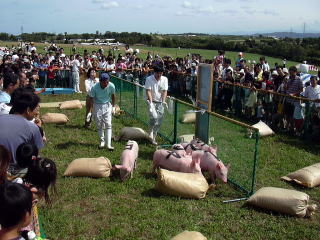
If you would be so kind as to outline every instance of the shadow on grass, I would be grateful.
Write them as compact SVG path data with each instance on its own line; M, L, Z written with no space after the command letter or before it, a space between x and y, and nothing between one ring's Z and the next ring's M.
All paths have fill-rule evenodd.
M98 151L98 149L97 145L92 143L87 143L75 141L67 141L69 142L60 143L56 145L56 148L60 150L64 150L69 148L73 146L79 146L96 147Z
M147 190L142 192L141 195L145 197L159 198L164 195L158 192L154 189L149 189Z
M318 155L320 154L320 144L315 143L311 141L307 141L300 140L296 138L292 137L283 137L277 139L276 142L278 142L289 145L293 146L301 150L304 150L313 154Z

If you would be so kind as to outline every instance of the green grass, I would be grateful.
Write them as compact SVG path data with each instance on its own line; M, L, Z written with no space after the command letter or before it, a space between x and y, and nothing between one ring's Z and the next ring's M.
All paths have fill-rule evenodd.
M140 149L137 168L132 179L122 183L116 172L112 177L105 179L63 177L63 172L71 161L76 158L105 156L114 164L119 162L125 142L113 142L116 151L98 150L99 141L95 128L87 129L83 128L85 109L77 110L69 110L47 109L42 108L40 113L51 112L62 112L68 115L70 122L63 126L46 124L44 128L49 141L41 152L44 157L52 158L56 162L58 169L57 195L52 196L53 202L52 206L41 205L40 212L48 239L168 239L185 230L192 230L201 232L209 239L318 239L320 224L319 212L310 219L300 219L275 213L268 211L256 210L242 202L223 204L221 201L241 197L243 193L235 189L231 185L218 182L217 188L209 192L206 198L201 200L180 199L175 197L161 195L153 190L156 182L155 176L150 173L152 162L152 157L155 147L145 142L139 144ZM259 159L257 175L257 188L265 186L272 186L298 190L308 193L313 201L320 205L320 188L308 189L281 181L279 178L287 173L319 161L320 147L310 143L306 143L286 136L276 135L260 140ZM252 142L244 137L243 129L222 121L213 119L216 124L214 135L219 149L218 153L222 160L231 163L230 175L239 175L246 167L239 164L233 164L237 158L242 158L252 153ZM133 126L146 127L132 119L129 115L123 115L118 118L113 118L113 129L116 134L123 126ZM84 94L54 96L42 96L42 102L62 101L72 99L85 99ZM181 134L193 129L192 125L179 124ZM169 130L169 125L164 125L165 131ZM143 108L138 112L143 115Z

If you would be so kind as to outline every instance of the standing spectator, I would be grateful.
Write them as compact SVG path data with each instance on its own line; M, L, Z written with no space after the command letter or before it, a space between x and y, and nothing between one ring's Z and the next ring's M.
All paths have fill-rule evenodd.
M286 94L290 95L291 96L300 96L300 94L303 90L303 84L301 80L297 75L297 69L294 65L289 68L289 75L290 73L289 80L285 87ZM293 131L294 127L293 115L294 111L294 107L297 100L291 98L287 98L285 99L284 110L284 114L287 121L287 128L288 130Z
M111 146L112 130L112 112L114 111L115 99L115 88L114 84L109 81L111 79L107 73L102 73L100 76L100 82L94 85L91 89L89 94L90 98L90 104L93 105L94 113L98 130L99 137L100 139L100 143L99 148L105 148L105 140L107 143L107 147L110 151L115 148Z
M74 90L77 93L83 93L80 90L80 63L79 58L80 60L80 56L78 53L75 57L75 60L73 61L72 68L72 75Z
M99 80L100 79L96 78L96 73L95 69L91 68L88 71L87 75L88 79L85 80L85 86L87 94L86 103L86 114L85 127L89 127L91 122L92 116L92 104L90 104L90 98L89 94L91 90L91 89L95 84L99 82Z

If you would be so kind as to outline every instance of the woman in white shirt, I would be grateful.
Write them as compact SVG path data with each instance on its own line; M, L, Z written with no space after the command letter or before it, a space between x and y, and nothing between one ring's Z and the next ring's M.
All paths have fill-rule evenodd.
M87 73L88 80L87 78L85 81L85 86L87 94L86 101L86 112L85 127L89 127L91 123L92 119L92 106L90 103L90 99L89 94L91 90L91 89L95 84L99 82L99 78L96 78L96 71L94 68L90 68Z

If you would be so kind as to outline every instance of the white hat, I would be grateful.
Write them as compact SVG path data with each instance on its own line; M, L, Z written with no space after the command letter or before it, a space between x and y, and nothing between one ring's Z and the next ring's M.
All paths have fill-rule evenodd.
M277 75L278 77L278 73L275 69L273 72L272 70L272 75Z
M283 68L283 73L289 73L288 69L287 68Z
M241 52L240 51L238 55L241 56L244 54Z
M62 57L63 57L63 58L67 56L63 53L59 56Z
M136 49L135 52L138 53L141 51L138 49Z
M241 74L245 74L244 69L242 69L238 72Z

